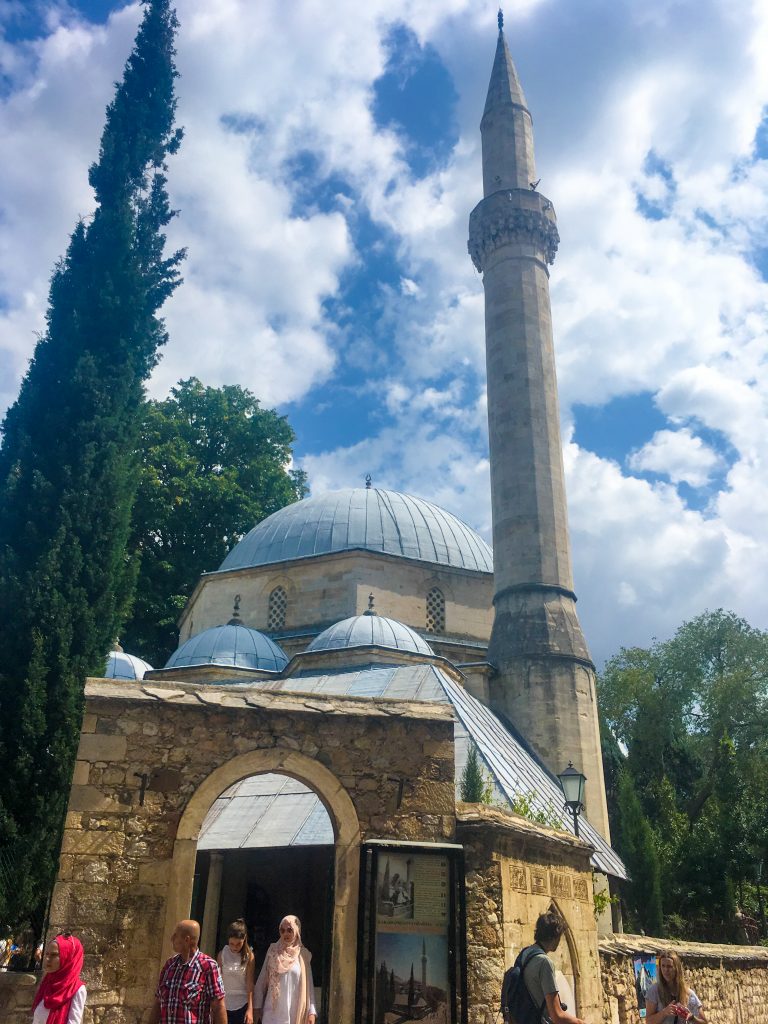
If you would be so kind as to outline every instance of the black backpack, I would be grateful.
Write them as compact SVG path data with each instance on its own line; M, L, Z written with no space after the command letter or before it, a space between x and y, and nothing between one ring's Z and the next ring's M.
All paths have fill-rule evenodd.
M542 1018L546 1005L546 998L539 1007L534 1003L524 979L524 972L531 960L540 955L546 955L539 946L530 946L523 949L517 957L513 966L507 970L504 976L501 995L501 1011L505 1024L541 1024Z

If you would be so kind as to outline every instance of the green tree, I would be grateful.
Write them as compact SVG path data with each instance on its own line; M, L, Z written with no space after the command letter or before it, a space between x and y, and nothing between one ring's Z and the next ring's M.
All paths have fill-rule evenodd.
M122 635L124 646L160 668L177 645L177 620L201 573L216 570L232 546L260 520L306 494L305 474L289 469L294 435L286 418L260 407L258 399L240 386L205 387L195 377L180 382L167 400L146 403L140 445L142 464L133 518L133 547L141 556L134 608Z
M459 786L461 801L469 803L490 803L493 789L492 780L484 773L476 744L471 740L466 763L461 775Z
M768 707L768 635L732 613L717 609L683 624L669 641L655 642L648 650L624 649L607 663L599 682L599 699L604 719L627 753L625 765L650 826L662 867L663 912L670 931L690 937L721 937L731 929L735 890L743 890L743 881L753 880L765 849L764 809L768 795L768 746L763 725ZM624 824L620 819L615 834L621 837ZM619 820L624 812L620 800L617 807Z
M628 916L633 927L653 935L661 935L663 923L662 912L660 866L652 829L644 814L635 790L635 783L629 772L621 771L618 780L618 795L620 834L613 839L625 862L631 876L631 884L625 887L625 903L629 912Z
M55 873L63 821L82 714L84 678L103 669L104 659L132 592L135 571L126 552L137 471L135 461L144 382L167 335L157 311L179 282L180 252L164 258L164 228L172 217L166 192L165 161L180 145L181 132L174 129L174 36L177 22L167 0L148 0L133 50L107 112L98 161L88 171L97 204L92 218L75 226L67 252L52 276L45 334L39 340L18 398L4 419L0 466L0 758L4 774L0 797L0 842L14 866L12 891L7 888L0 914L8 923L43 906Z

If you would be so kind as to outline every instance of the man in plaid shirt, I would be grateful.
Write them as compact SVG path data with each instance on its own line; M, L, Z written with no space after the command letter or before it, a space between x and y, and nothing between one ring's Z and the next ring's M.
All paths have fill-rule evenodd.
M177 923L171 939L175 955L167 961L161 971L154 1004L149 1019L149 1024L227 1024L223 985L217 961L198 950L200 927L196 921L186 920Z

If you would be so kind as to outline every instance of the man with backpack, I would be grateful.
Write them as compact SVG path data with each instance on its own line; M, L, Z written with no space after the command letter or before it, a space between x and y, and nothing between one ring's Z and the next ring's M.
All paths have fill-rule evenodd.
M566 926L562 918L554 912L548 912L539 916L536 922L533 945L525 947L518 956L513 966L505 974L502 989L501 1007L505 1024L582 1024L586 1023L566 1009L560 1000L553 962L548 955L557 949Z

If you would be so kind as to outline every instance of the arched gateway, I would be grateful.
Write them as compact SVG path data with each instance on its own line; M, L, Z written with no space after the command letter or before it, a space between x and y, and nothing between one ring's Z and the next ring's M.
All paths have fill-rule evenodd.
M278 748L252 751L236 756L211 772L191 797L180 819L171 862L169 891L166 912L166 934L170 934L176 921L188 915L192 900L192 891L198 840L202 824L214 801L233 784L250 776L271 772L287 775L305 784L316 793L327 810L334 832L334 897L329 1001L330 1019L351 1020L354 1012L354 987L344 983L343 964L354 963L356 954L357 898L361 835L358 818L353 802L337 777L320 763L294 750Z

